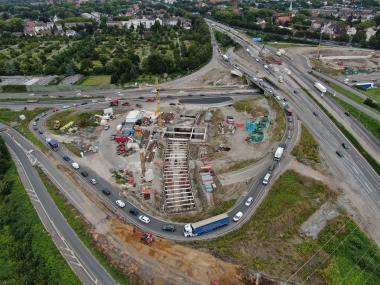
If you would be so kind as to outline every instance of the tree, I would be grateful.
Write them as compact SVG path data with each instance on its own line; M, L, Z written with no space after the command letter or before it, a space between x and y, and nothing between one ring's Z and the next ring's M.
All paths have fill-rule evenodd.
M353 43L364 44L365 44L366 40L366 33L363 31L359 31L353 36L352 41Z
M87 73L93 66L92 61L90 59L86 58L82 60L80 64L80 71L84 73Z
M102 54L99 56L99 60L104 67L108 61L108 57L106 55Z

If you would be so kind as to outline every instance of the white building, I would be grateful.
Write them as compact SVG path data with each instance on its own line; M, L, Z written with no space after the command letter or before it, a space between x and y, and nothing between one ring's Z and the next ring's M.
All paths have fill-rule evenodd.
M143 18L141 19L132 19L125 22L125 26L126 25L128 29L132 26L135 28L136 28L141 25L142 25L146 28L149 29L153 26L156 21L160 23L162 26L162 20L158 18L154 19L149 19Z
M139 120L143 118L144 114L142 111L136 110L132 110L134 111L131 111L127 114L125 122L126 123L126 127L130 128L131 127Z

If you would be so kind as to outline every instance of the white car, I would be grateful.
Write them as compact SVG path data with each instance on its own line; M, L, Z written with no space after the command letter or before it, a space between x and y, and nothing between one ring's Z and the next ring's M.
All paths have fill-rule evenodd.
M255 58L256 62L259 62L259 59L257 58Z
M70 108L70 106L66 106L68 105L64 106L63 105L62 109L66 109Z
M147 224L150 223L150 219L146 216L144 215L140 215L138 218L139 220Z
M237 212L233 218L234 219L232 220L236 222L240 220L243 215L244 214L240 211L238 212Z
M245 205L245 206L249 207L252 203L253 201L253 197L250 197L246 200Z
M73 161L72 166L74 169L79 169L79 164L75 162L74 163Z
M37 122L33 122L33 126L37 126Z
M115 202L117 205L118 206L121 208L123 208L127 205L124 204L126 203L121 200L116 200Z
M97 181L93 178L91 180L90 178L90 182L94 185L97 184Z

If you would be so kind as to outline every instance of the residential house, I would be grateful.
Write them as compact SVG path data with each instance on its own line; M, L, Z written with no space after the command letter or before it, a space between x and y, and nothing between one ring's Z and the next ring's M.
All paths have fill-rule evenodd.
M347 26L347 32L346 30L347 35L351 37L352 36L353 36L357 33L357 29L356 28L352 26L351 28L351 26Z
M33 36L36 35L35 28L35 22L33 21L27 20L29 21L25 21L23 25L24 29L23 28L24 34L25 35Z
M76 35L77 34L76 31L72 30L68 29L70 30L66 30L65 35L68 37L72 37Z
M291 16L289 15L280 15L276 17L276 23L281 25L285 25L291 22Z

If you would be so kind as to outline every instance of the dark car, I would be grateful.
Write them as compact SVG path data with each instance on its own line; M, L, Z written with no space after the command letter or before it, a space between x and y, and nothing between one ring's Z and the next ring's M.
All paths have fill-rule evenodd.
M105 189L103 189L102 192L104 195L109 196L111 193L109 190Z
M345 114L346 116L350 117L350 113L346 111Z
M342 143L342 147L345 149L349 149L348 145L347 145L344 143Z
M287 102L287 98L284 97L283 100L285 102Z
M43 134L43 131L39 130L38 132L39 134Z
M289 123L293 122L293 118L290 116L288 116L288 122L291 122Z
M133 208L129 210L129 213L135 216L137 216L139 213L137 209Z
M85 105L89 103L86 102L82 102L81 105Z
M337 150L336 153L340 158L343 158L344 157L342 152L341 152Z
M145 97L142 96L138 97L138 99L145 99L143 98Z
M38 130L38 127L34 126L36 127L33 127L33 130L36 131Z
M63 160L68 161L70 161L70 157L66 156L63 156Z
M294 94L298 94L298 93L295 89L293 92Z
M81 174L83 177L87 177L88 175L89 174L85 171L82 171Z
M123 105L121 106L130 106L129 102L125 102L121 104Z
M37 118L33 121L38 122L40 118Z
M317 117L318 117L318 113L314 112L313 111L313 115Z
M174 224L165 224L162 228L163 231L167 231L174 232L176 231L176 228Z
M275 162L274 164L273 164L268 168L268 172L271 173L273 172L276 166Z
M176 106L176 104L174 103L169 103L170 106Z

